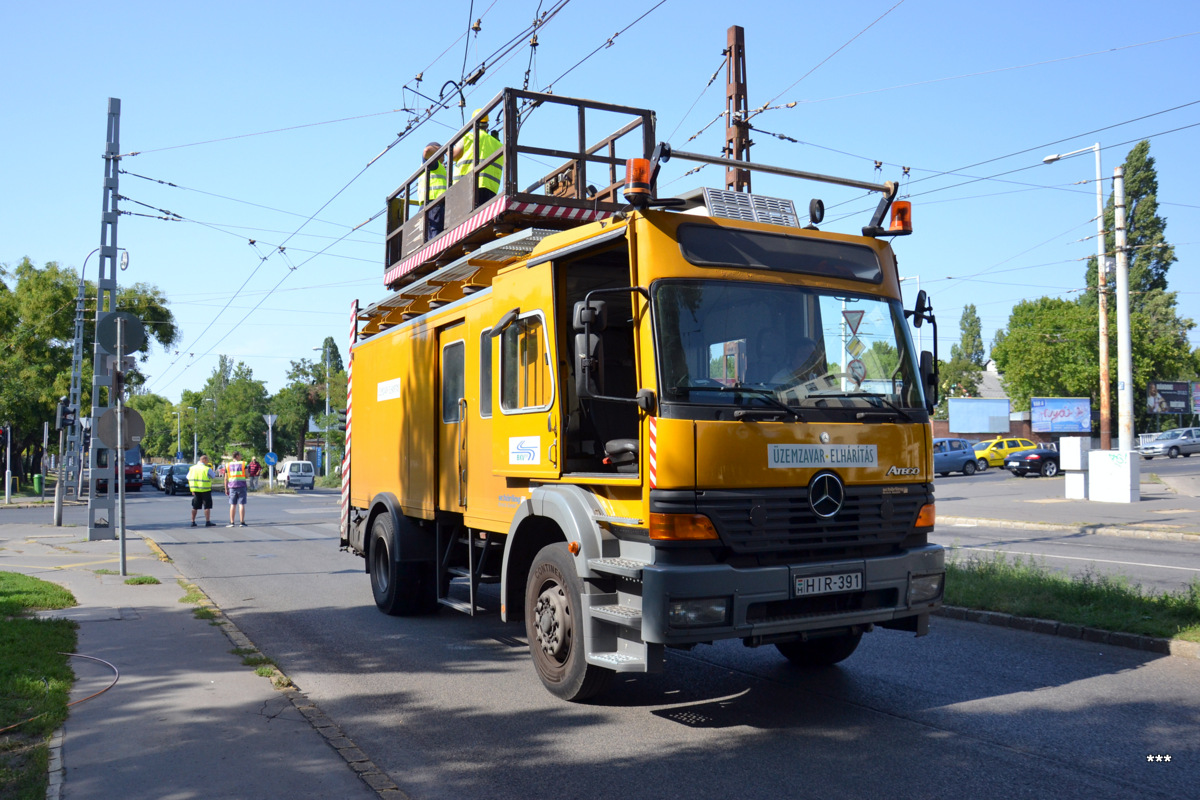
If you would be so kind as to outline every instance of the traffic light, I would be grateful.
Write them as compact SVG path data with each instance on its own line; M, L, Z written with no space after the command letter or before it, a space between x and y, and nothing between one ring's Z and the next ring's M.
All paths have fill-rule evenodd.
M73 426L76 422L76 413L73 407L69 405L68 397L61 397L56 410L56 429L60 429Z
M347 428L347 409L343 409L336 412L338 417L337 424L334 426L336 430L345 431Z

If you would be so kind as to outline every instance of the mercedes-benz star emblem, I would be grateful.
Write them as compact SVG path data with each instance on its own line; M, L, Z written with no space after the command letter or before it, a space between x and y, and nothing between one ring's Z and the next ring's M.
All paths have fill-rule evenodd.
M817 516L826 519L832 518L841 510L844 500L844 487L841 480L834 473L826 472L819 474L810 482L808 495L811 508Z

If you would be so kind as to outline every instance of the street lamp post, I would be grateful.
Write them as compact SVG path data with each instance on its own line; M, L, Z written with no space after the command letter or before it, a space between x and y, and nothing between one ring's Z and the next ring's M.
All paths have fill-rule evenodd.
M1111 449L1111 399L1109 373L1108 318L1106 253L1104 223L1104 212L1100 150L1101 146L1098 142L1091 146L1063 154L1054 154L1044 157L1043 162L1049 164L1066 157L1092 150L1095 154L1095 165L1097 245L1099 332L1100 411L1100 450L1107 450Z
M176 460L179 459L181 451L181 412L177 411L172 412L177 418L177 441Z
M329 458L328 435L327 424L330 411L329 408L329 379L328 350L327 343L323 343L322 348L313 348L314 351L319 349L323 351L324 368L326 388L325 389L325 420L322 428L323 432L324 462L324 472L327 477L329 474Z
M196 419L197 409L194 407L186 407L193 412L193 458L192 463L198 463L198 440L196 428Z

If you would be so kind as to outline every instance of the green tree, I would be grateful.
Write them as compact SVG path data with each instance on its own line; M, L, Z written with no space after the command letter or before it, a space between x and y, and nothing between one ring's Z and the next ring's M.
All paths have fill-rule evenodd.
M43 421L53 421L58 398L69 393L73 355L75 311L80 275L51 261L39 268L26 257L14 267L0 266L0 380L0 420L14 425L13 450L18 456L13 470L24 475L23 453L40 455ZM148 340L165 348L173 344L179 335L163 294L149 284L135 284L118 291L118 307L130 310L153 324L147 326ZM82 406L85 414L90 402L96 292L94 284L85 283L85 314ZM129 383L140 384L144 378L134 370Z
M1123 165L1124 174L1130 301L1131 309L1140 308L1146 292L1167 289L1167 272L1177 260L1173 246L1167 243L1165 232L1167 224L1165 219L1159 215L1157 199L1158 184L1154 158L1149 155L1150 147L1148 140L1142 140L1130 151ZM1105 211L1106 253L1115 254L1115 204L1111 191ZM1089 259L1087 273L1088 298L1090 302L1095 302L1097 286L1097 260L1094 256ZM1114 287L1112 281L1108 281L1110 294Z
M960 319L960 340L958 344L952 345L951 356L951 361L962 360L982 369L985 363L985 357L981 329L981 323L974 304L967 304Z

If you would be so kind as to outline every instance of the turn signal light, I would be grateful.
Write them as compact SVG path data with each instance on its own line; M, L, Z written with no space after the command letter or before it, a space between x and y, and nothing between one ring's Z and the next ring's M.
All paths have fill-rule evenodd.
M650 160L642 158L634 158L626 160L626 169L625 182L623 190L626 200L634 204L650 200Z
M649 521L649 537L653 540L683 541L706 540L717 540L719 537L710 519L704 515L673 514L651 513Z
M896 201L892 203L891 212L891 218L889 232L895 234L908 234L912 232L911 201Z
M914 526L918 528L929 527L933 527L935 523L935 504L926 504L921 508Z

